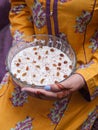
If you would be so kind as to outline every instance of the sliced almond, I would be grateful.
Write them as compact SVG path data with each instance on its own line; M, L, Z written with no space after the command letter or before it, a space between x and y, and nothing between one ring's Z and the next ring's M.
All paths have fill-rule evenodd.
M55 74L58 76L61 74L58 72Z
M44 78L40 80L41 85L43 83L45 79Z
M22 76L26 76L27 73L23 73Z

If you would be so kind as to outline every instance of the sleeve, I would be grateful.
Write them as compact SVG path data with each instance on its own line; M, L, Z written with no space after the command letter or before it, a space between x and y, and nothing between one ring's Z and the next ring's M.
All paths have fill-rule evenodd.
M84 68L77 69L76 73L77 73L83 76L83 77L86 82L86 86L82 89L80 91L83 96L89 101L93 100L97 95L98 97L98 47L94 53L93 53L91 62L83 67Z
M10 28L13 38L16 34L16 36L23 35L29 36L34 34L34 30L32 17L28 6L26 4L25 0L12 0L10 1L11 5L11 8L9 13L10 25L11 25Z

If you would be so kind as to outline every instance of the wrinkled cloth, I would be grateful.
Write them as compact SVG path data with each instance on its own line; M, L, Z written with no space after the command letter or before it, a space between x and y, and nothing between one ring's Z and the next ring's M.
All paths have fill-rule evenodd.
M10 32L9 25L6 25L0 32L0 81L1 81L3 77L6 72L6 67L5 63L7 55L12 43L12 38Z
M9 22L8 16L10 8L10 5L8 0L0 0L0 30L8 24Z
M5 62L6 56L11 45L12 39L10 32L9 25L9 16L10 4L8 0L0 0L0 81L1 81L6 71L5 64Z

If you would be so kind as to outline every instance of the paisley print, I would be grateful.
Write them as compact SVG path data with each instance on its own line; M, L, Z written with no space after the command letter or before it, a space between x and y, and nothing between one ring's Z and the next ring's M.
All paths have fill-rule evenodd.
M82 14L78 17L76 19L76 24L75 28L76 28L75 32L81 33L85 32L87 24L88 24L91 18L91 16L92 16L90 12L86 11L82 11Z
M90 113L89 114L87 119L84 123L81 128L81 130L91 130L92 125L93 127L94 122L98 116L97 110L98 112L98 105L95 110L94 110Z
M27 102L28 94L25 92L20 90L22 89L20 87L16 87L15 86L14 91L12 94L12 98L11 96L10 100L13 105L13 106L18 107L19 106L23 106L24 103Z
M91 46L90 44L89 48L92 48L92 52L95 52L98 48L98 29L94 34L90 40Z
M48 114L48 116L52 122L52 123L57 124L58 124L60 120L64 114L65 109L66 110L69 100L68 98L65 98L59 101L57 101L53 104L54 108L52 108L50 114Z
M21 10L22 11L26 6L25 4L21 4L21 5L14 6L11 10L12 13L19 14Z
M11 128L10 130L32 130L33 126L32 128L32 120L34 120L30 117L25 117L27 118L23 121L17 123L15 128Z
M33 19L34 23L37 28L42 28L46 23L46 15L45 10L39 1L35 1L34 5L31 7L33 14Z

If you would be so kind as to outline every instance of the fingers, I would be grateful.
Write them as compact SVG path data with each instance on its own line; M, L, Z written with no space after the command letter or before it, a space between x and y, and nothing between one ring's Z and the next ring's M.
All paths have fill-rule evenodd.
M27 88L22 88L22 91L26 91L33 94L35 97L47 100L54 100L61 99L68 96L68 94L69 96L71 92L68 90L67 91L65 90L59 92L55 92L55 93L51 91L47 91L43 89L39 89Z

